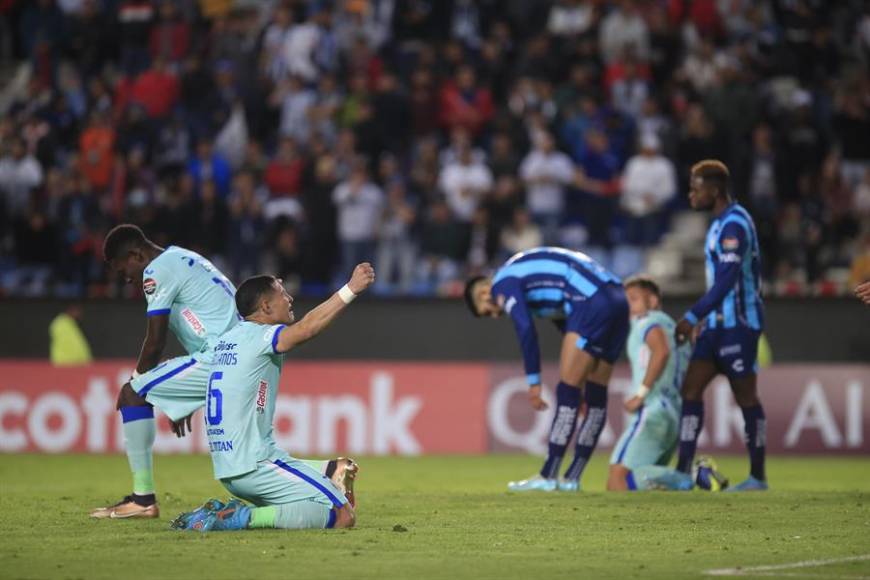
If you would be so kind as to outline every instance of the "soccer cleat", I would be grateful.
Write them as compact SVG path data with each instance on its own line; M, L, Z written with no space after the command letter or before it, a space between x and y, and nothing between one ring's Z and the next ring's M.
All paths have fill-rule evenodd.
M222 501L215 499L210 499L197 509L191 512L182 513L170 522L170 528L181 531L186 530L207 531L202 528L205 528L213 518L213 513L222 509L225 507Z
M683 491L691 491L694 485L691 475L672 469L667 469L662 472L654 475L649 475L642 473L634 472L635 479L641 479L637 483L637 489L654 490Z
M769 488L766 481L757 479L751 476L748 479L728 489L729 492L754 491L767 491Z
M700 457L695 463L693 467L693 480L696 486L701 489L714 492L723 490L728 488L729 483L727 477L720 473L714 460L710 457Z
M513 481L508 483L508 490L516 492L536 491L549 492L557 491L558 483L556 479L546 478L536 475L527 479L518 481Z
M142 505L135 502L132 495L128 495L116 504L110 506L97 508L90 513L90 517L98 519L117 519L140 518L147 518L151 519L159 517L159 508L156 500L153 504L147 505Z
M356 507L355 497L353 488L355 480L359 471L359 466L352 458L340 457L336 459L336 467L330 479L335 485L345 496L352 507Z
M219 510L211 512L209 516L204 523L202 531L208 531L212 530L217 531L242 530L247 528L251 517L251 507L237 499L233 498L224 506Z
M558 481L558 490L565 492L577 492L582 490L578 480L562 479Z

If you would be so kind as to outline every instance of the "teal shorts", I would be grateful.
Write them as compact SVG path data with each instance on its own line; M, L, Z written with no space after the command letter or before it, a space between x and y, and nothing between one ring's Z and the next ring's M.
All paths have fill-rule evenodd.
M679 412L661 398L646 405L637 412L615 446L610 459L610 464L621 464L631 470L648 465L668 465L678 444L679 424Z
M346 504L347 500L330 479L307 463L288 456L278 459L259 462L256 470L239 476L220 480L226 489L235 496L256 506L284 505L293 503L300 507L306 503L309 509L299 510L300 516L309 520L306 525L298 526L316 528L331 527L330 522L334 521L333 507L340 508Z
M172 420L176 421L193 413L205 404L211 364L200 360L195 356L189 355L170 359L137 377L131 380L131 386L138 394L160 410Z

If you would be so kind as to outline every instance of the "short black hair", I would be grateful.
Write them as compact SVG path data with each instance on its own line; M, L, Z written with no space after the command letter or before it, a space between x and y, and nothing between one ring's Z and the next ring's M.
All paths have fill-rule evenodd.
M120 224L109 231L104 241L103 248L103 253L105 261L111 261L122 256L127 251L132 248L141 248L147 246L150 242L141 229L137 226L133 224Z
M625 289L637 287L650 292L658 298L661 298L661 289L651 276L640 274L631 277L626 280L623 285Z
M691 167L690 174L701 178L706 183L711 183L718 188L718 194L721 196L727 196L729 191L730 172L726 165L721 161L716 159L706 159L696 163Z
M464 291L464 298L467 306L475 317L480 317L480 314L477 310L474 301L473 291L476 284L487 279L486 276L479 275L471 278L466 283Z
M273 285L276 280L275 276L267 275L258 275L246 279L238 288L235 295L236 306L239 313L242 317L247 317L256 312L263 297L269 292L273 291Z

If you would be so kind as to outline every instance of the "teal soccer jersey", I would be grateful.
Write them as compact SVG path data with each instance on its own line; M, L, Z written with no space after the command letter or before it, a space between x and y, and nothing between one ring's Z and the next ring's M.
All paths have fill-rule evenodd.
M239 321L234 300L235 286L208 260L195 252L171 245L149 264L143 273L143 289L147 303L147 316L169 314L170 329L190 355L211 350L217 338Z
M688 345L678 346L674 339L675 320L660 310L651 310L644 316L632 321L630 334L627 343L627 353L631 368L632 378L632 395L636 393L642 383L648 367L650 352L646 342L647 335L653 329L659 326L665 334L671 354L665 368L654 385L647 385L652 391L646 396L645 406L653 406L659 399L663 399L673 408L679 410L681 404L680 391L682 379L687 367L691 350Z
M647 371L650 355L649 349L645 342L648 334L653 328L660 327L667 337L670 353L667 365L654 385L649 385L651 391L646 397L642 406L633 416L614 448L611 457L611 464L621 464L632 470L651 465L667 465L677 444L680 409L681 405L680 388L688 363L691 348L687 345L678 348L673 338L675 323L666 313L655 310L638 319L633 320L627 348L632 374L632 395L636 394Z
M216 480L234 477L256 470L258 462L285 457L285 453L277 447L272 435L272 425L283 357L275 351L278 335L285 325L265 325L244 320L222 336L214 348L212 371L209 380L206 407L207 434Z

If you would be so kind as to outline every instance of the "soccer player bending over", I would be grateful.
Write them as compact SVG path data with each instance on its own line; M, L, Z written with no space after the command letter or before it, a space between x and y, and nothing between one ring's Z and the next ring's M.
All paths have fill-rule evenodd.
M556 247L542 247L517 254L509 259L492 278L476 277L468 281L465 290L465 300L475 317L497 317L506 312L511 318L520 342L529 386L529 400L534 410L543 411L548 407L541 396L540 357L534 317L551 319L563 334L560 361L560 381L556 389L556 410L549 434L548 455L539 474L528 479L509 483L509 490L578 491L580 478L606 422L607 388L614 363L623 349L629 326L629 311L621 281L585 254ZM567 445L574 431L583 395L588 408L578 434L574 458L560 482L558 474Z
M206 407L206 426L215 476L229 492L254 506L233 499L226 504L212 499L194 511L180 515L171 524L173 528L206 531L270 528L290 529L351 527L356 523L352 504L352 484L358 467L350 461L340 459L337 465L331 462L325 473L281 450L274 441L272 424L284 353L318 335L359 294L372 285L375 275L370 263L356 266L349 283L294 324L293 301L279 280L271 276L255 276L242 283L236 295L236 305L244 321L222 335L214 350L214 362L208 384L208 399Z
M213 349L219 336L239 322L234 300L235 287L211 262L195 252L174 246L164 248L152 243L136 225L124 224L111 229L105 240L103 252L111 270L129 284L142 284L147 304L147 326L145 339L132 377L121 389L116 403L122 417L125 447L133 477L133 492L114 505L98 508L91 513L91 517L116 519L133 518L155 518L159 516L152 471L152 451L156 432L153 406L157 406L169 417L178 436L183 436L190 427L190 415L204 405ZM173 332L188 354L160 363L169 330Z
M660 484L652 483L652 479L664 473L677 446L681 403L679 390L687 367L690 351L688 345L678 346L674 339L675 321L661 310L661 295L659 287L650 277L636 276L626 281L624 286L632 318L627 350L632 376L632 395L625 402L625 409L634 416L616 445L611 456L607 488L611 491L659 488Z
M714 219L708 230L705 244L707 292L684 316L675 329L675 337L679 345L699 331L682 389L683 401L677 469L690 481L690 472L704 416L703 392L717 374L725 374L745 420L745 438L750 460L750 477L730 491L766 490L765 459L766 424L765 415L757 394L757 348L763 324L763 309L760 280L760 252L754 223L748 212L733 199L729 191L729 172L725 164L717 160L704 160L691 168L689 201L692 208L699 211L712 211Z

